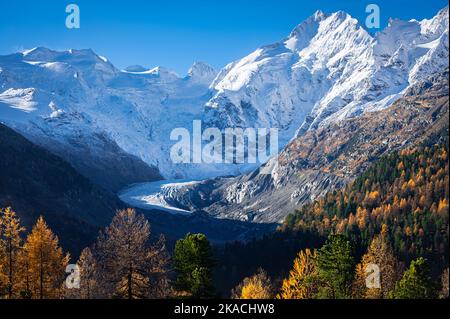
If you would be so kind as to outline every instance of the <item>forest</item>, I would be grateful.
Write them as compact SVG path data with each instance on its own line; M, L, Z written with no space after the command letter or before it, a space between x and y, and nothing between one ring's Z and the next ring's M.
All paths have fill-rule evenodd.
M448 219L449 205L448 143L420 146L391 153L373 164L367 171L341 190L333 191L290 214L276 232L246 243L238 242L214 248L203 234L188 234L168 249L164 236L152 241L150 224L143 215L138 214L132 209L120 210L91 246L84 249L76 262L60 245L58 239L41 216L29 232L23 228L13 208L0 209L0 298L13 299L105 299L202 298L229 297L239 299L310 299L314 298L355 299L371 298L382 299L448 298L448 240L449 236Z
M243 278L272 278L272 282L275 287L286 287L286 278L293 278L292 270L301 278L307 277L317 284L321 281L317 278L318 254L331 236L343 236L351 247L350 254L352 262L346 271L350 273L348 285L360 285L368 264L380 265L381 280L383 284L383 272L392 272L395 268L396 276L391 276L390 283L386 285L391 290L375 297L381 298L394 297L391 293L397 283L406 275L408 270L419 262L424 267L435 288L448 291L448 248L449 231L448 220L449 212L448 141L444 139L437 143L425 143L420 146L393 152L377 161L366 171L343 189L330 192L325 196L299 208L287 217L276 233L245 243L237 242L229 244L218 252L222 264L218 270L217 283L226 290L232 288L224 278L229 278L234 284ZM303 276L298 268L307 261L308 269L314 268L315 277ZM367 295L352 288L352 292L347 291L342 297L362 298ZM316 293L308 295L308 298L337 297L316 289ZM383 270L384 263L393 265L390 270ZM378 254L391 257L376 257ZM448 296L448 292L440 295ZM265 269L262 273L259 268Z

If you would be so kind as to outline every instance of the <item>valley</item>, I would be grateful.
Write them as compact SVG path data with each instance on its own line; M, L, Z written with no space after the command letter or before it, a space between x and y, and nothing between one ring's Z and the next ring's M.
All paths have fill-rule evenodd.
M247 50L217 70L204 62L189 62L190 68L183 75L163 66L144 67L136 64L123 68L93 49L57 50L41 46L0 56L0 298L134 299L170 298L187 301L191 298L278 299L423 299L448 298L449 187L448 183L449 125L449 7L445 6L430 18L403 20L391 17L376 33L345 11L324 12L319 10L274 42ZM71 278L78 272L84 278L77 291L62 283L69 268ZM368 287L366 279L367 269L379 269L381 288ZM179 313L200 312L186 304ZM215 44L203 43L211 52Z
M137 65L119 70L108 59L90 50L71 50L59 52L43 47L0 57L0 120L30 141L66 161L82 175L114 197L114 201L149 211L196 216L200 214L219 220L232 220L249 224L258 223L279 224L294 209L324 195L330 190L342 188L375 161L386 153L415 144L440 128L448 117L448 25L448 6L430 20L416 21L393 20L386 29L374 35L368 33L354 18L342 11L330 14L319 11L296 27L285 40L261 48L217 71L203 62L195 62L184 77L164 67L146 68ZM277 129L279 154L260 167L257 163L240 163L230 164L190 161L176 164L170 156L176 141L170 139L174 129L182 129L192 137L197 122L202 123L202 128L224 133L228 127L240 129Z

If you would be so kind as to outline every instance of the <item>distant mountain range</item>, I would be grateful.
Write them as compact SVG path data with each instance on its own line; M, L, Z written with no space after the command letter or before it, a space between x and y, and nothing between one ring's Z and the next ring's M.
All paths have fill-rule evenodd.
M392 20L387 28L373 36L353 18L341 11L329 15L319 11L295 28L287 38L277 43L262 47L240 60L231 63L218 73L204 63L195 63L184 78L161 66L148 70L138 65L120 71L105 58L89 50L73 50L58 52L42 47L19 53L0 57L0 119L35 142L62 156L87 175L107 184L103 179L117 177L114 186L159 178L158 172L165 178L203 178L242 172L243 167L203 165L174 165L170 159L170 131L176 127L191 128L193 119L202 119L206 127L271 127L280 129L280 147L285 146L295 136L326 123L385 108L401 96L411 85L448 66L448 6L430 20L414 21ZM131 167L125 173L123 166ZM97 162L105 163L102 169Z

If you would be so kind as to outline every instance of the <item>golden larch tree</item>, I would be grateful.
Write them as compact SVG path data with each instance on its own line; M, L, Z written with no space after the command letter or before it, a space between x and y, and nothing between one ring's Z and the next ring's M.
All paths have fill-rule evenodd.
M449 268L446 268L441 276L441 288L440 297L443 298L448 299L449 297Z
M20 292L21 264L20 254L22 247L21 233L25 230L20 224L20 220L11 208L7 208L0 211L0 250L3 252L0 252L0 281L3 281L3 285L6 289L6 297L10 299L18 297Z
M274 289L271 280L263 269L259 269L256 274L250 277L244 279L232 292L232 299L269 299L273 298L274 293L273 292Z
M27 238L24 247L25 258L27 259L27 271L26 278L27 282L25 286L29 288L29 297L36 299L54 299L62 297L62 291L65 275L65 270L70 258L68 254L64 255L63 251L59 244L58 238L47 225L42 216L37 221L31 232Z
M353 286L353 295L357 298L380 299L387 298L389 294L394 288L396 283L401 276L401 265L396 258L391 247L388 236L388 229L385 223L382 227L381 233L374 238L369 246L366 254L362 258L361 263L357 265L356 269L355 280ZM368 288L366 281L369 273L367 272L372 264L379 268L379 279L380 287L378 288L374 287Z
M137 215L134 209L127 209L118 211L111 223L100 236L95 247L99 265L99 279L101 288L105 297L109 297L129 299L141 299L158 297L160 295L155 295L158 288L151 285L164 283L163 278L167 275L166 264L168 259L166 256L165 245L150 246L150 225L143 215Z
M80 289L78 290L79 298L82 299L94 299L97 295L97 263L95 258L90 248L85 248L81 253L77 263L80 271Z
M316 264L315 260L317 256L316 251L311 251L309 248L304 250L300 251L294 261L293 269L290 271L289 278L284 279L280 293L278 297L282 299L312 299L317 292L318 282Z

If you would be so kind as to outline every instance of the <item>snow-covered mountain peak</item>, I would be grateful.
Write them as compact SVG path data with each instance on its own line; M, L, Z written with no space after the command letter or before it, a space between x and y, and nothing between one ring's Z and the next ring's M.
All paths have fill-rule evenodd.
M359 25L357 19L353 18L347 13L343 11L338 11L331 14L327 14L319 10L297 26L290 34L288 38L299 37L309 37L313 36L317 34L317 32L322 33L327 33L337 29L340 24L350 24ZM319 26L322 28L318 30Z
M192 120L201 119L205 127L259 127L279 129L279 144L282 148L296 135L332 122L390 106L411 85L427 76L448 66L448 6L431 19L419 21L402 21L394 18L388 27L372 37L353 17L342 11L330 14L318 11L296 27L289 36L273 44L263 46L241 59L230 63L217 74L212 67L200 62L193 64L185 78L170 70L160 67L149 69L136 65L119 72L107 59L90 50L73 50L60 52L41 47L7 56L0 56L0 118L13 127L15 122L32 140L43 143L66 145L76 144L91 147L91 136L106 136L126 152L138 157L148 164L157 166L165 178L202 178L238 172L242 167L227 168L197 165L175 166L170 160L170 134L173 128L192 128ZM103 151L98 148L88 151L93 153ZM79 140L80 131L87 140Z
M326 14L321 10L317 10L313 15L315 21L319 21L325 18L326 18Z
M165 177L183 176L184 168L173 164L170 159L170 134L173 129L179 127L192 127L192 120L202 118L203 106L209 98L209 83L197 82L179 76L174 72L163 67L148 69L141 67L132 67L122 71L118 70L106 59L96 54L91 50L72 50L59 52L44 48L36 48L25 52L0 57L0 120L21 132L34 142L63 155L70 161L83 158L80 154L85 152L109 156L109 150L104 150L99 146L102 140L110 141L126 153L133 155L150 165L156 166ZM208 75L199 71L208 71L207 65L197 64L192 75ZM207 170L198 167L188 171L186 176L195 177ZM216 176L218 173L210 173L206 176ZM90 163L74 163L84 166Z
M338 11L333 13L327 16L326 20L328 21L328 26L336 26L340 24L345 22L349 22L353 24L359 24L358 20L354 18L349 14L344 11L340 10Z
M449 26L449 6L447 5L446 7L439 11L437 15L431 19L425 19L421 21L420 20L421 29L421 33L425 35L437 35L441 34L447 30L448 30Z
M38 66L45 69L51 69L58 72L80 80L83 80L91 85L98 85L115 77L120 72L106 58L96 54L92 49L82 49L80 50L72 49L65 51L56 51L43 47L39 47L23 52L17 62Z
M44 47L36 47L29 50L26 50L22 52L22 56L26 59L31 60L47 61L51 60L60 53L57 52Z
M390 18L389 21L388 26L383 30L377 33L375 37L377 42L375 49L375 53L380 56L390 56L394 54L400 47L410 47L415 44L414 40L416 40L420 35L421 30L419 22L414 20L406 21L398 19L394 19Z
M245 57L228 65L219 74L211 87L217 92L206 105L211 112L210 120L216 123L219 117L227 122L227 126L267 126L280 128L280 144L292 138L294 131L300 127L297 134L302 134L306 130L315 128L324 123L336 121L390 105L394 100L400 97L403 91L418 80L428 75L448 66L448 8L444 8L431 21L404 21L394 18L387 28L373 36L354 18L342 11L329 14L317 12L298 25L284 41L262 47Z
M314 30L314 26L317 26L319 22L327 18L329 16L320 10L317 10L313 15L309 17L304 21L294 28L292 32L290 33L289 38L300 36L304 36L307 30L311 29L312 27Z
M103 57L98 55L91 49L70 49L66 51L56 51L43 47L37 47L23 52L22 51L23 59L27 61L44 62L64 62L70 64L78 62L88 63L101 63L110 64L107 59Z
M214 78L216 77L217 73L215 69L209 65L203 62L198 61L193 64L188 71L188 77L194 81L197 82L201 82L209 85Z

